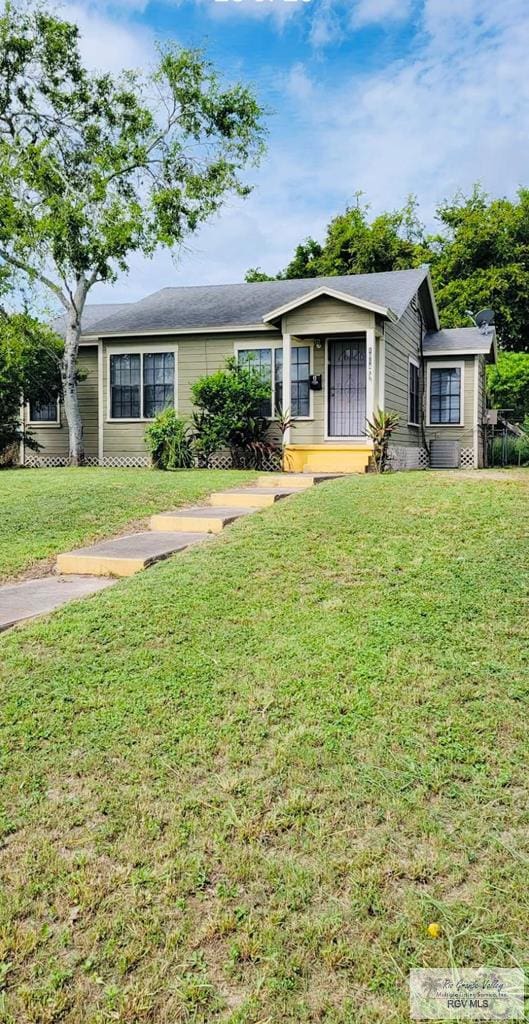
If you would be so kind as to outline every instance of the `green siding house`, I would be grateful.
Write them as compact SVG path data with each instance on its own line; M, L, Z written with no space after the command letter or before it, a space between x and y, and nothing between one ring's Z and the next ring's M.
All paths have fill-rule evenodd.
M436 442L451 440L460 466L477 467L484 465L485 365L497 356L494 328L441 330L428 266L410 270L339 277L214 286L165 288L136 303L88 306L85 313L80 356L83 379L79 388L88 464L125 467L149 464L143 436L148 422L167 405L173 405L182 417L192 412L191 385L199 377L222 367L228 355L258 365L270 384L270 417L277 406L290 410L292 424L285 438L285 469L293 471L353 471L367 468L372 446L366 434L366 422L377 408L396 410L401 418L390 449L394 468L425 468ZM56 466L67 463L68 433L61 404L25 409L26 421L43 449L21 454L26 465Z

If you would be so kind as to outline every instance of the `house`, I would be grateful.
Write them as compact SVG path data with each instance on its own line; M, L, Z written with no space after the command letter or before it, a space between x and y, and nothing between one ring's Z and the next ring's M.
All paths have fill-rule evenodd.
M148 422L168 404L174 404L179 414L187 417L192 411L191 386L197 378L218 369L230 355L259 367L271 386L267 414L289 405L293 423L286 435L286 465L289 470L340 471L365 470L372 446L366 434L366 422L377 408L398 411L401 420L392 440L391 458L395 468L419 468L428 465L429 449L441 441L452 441L461 466L478 467L484 464L485 364L497 357L494 328L441 330L428 267L416 269L338 277L229 285L165 288L133 304L87 306L83 327L79 365L85 373L79 388L87 459L90 464L128 466L149 464L143 436ZM61 465L67 461L68 433L60 403L26 410L27 422L43 449L36 454L26 449L25 465Z

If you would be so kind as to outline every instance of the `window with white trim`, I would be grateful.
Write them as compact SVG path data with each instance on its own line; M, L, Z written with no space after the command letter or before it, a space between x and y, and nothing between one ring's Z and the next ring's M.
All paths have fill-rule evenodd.
M408 421L410 425L419 425L420 406L419 385L419 364L410 358L409 363L409 380L408 403Z
M240 349L237 354L237 357L239 365L250 367L258 371L262 377L264 382L270 385L270 398L263 401L260 408L260 415L269 419L272 414L272 393L273 389L272 366L272 358L273 350L270 348L251 349Z
M310 373L310 348L306 346L292 346L291 351L291 406L290 413L293 418L306 418L310 416L310 387L309 383ZM283 365L283 350L280 348L275 350L276 376L276 395L275 400L277 409L281 409L283 405L282 399L283 395L282 381Z
M272 414L272 395L274 399L274 413L283 408L283 348L273 348L238 350L238 364L252 366L260 371L265 381L270 384L271 398L263 403L261 415L269 418ZM291 404L290 415L294 418L310 418L310 346L291 346Z
M152 419L166 408L174 405L175 391L175 352L150 352L110 354L110 419Z
M461 423L461 367L430 367L430 425L453 425Z
M44 424L49 423L57 424L59 419L58 410L58 400L54 399L49 402L41 403L29 402L29 419L30 423L40 423Z

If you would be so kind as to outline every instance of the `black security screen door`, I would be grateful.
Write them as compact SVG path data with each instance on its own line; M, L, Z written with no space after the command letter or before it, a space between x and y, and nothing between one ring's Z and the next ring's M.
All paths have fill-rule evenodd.
M358 437L365 434L366 422L366 343L365 334L354 335L347 339L328 341L328 437Z

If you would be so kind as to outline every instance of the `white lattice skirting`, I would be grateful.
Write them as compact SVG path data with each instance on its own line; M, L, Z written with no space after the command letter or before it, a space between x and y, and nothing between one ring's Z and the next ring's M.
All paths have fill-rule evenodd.
M44 456L37 453L26 453L24 464L27 468L65 468L68 464L68 456ZM85 459L85 465L90 466L98 466L99 464L97 457L88 455Z
M84 465L91 467L101 465L106 468L148 468L151 464L149 456L105 456L101 464L96 456L86 456ZM68 456L45 456L38 453L28 452L25 459L25 465L29 468L61 468L68 466ZM233 469L233 460L230 452L220 452L209 459L209 468L216 469ZM281 469L281 453L276 453L263 461L262 471L276 472Z
M150 459L146 456L114 457L106 457L101 464L96 456L86 456L84 465L90 467L102 466L108 468L144 468L150 466ZM31 468L62 468L68 465L68 456L45 456L33 453L27 453L25 460L26 467Z
M460 467L464 469L470 469L474 468L474 448L462 448L460 458Z
M103 459L102 463L103 467L110 468L148 468L151 464L150 458L147 456L108 456Z
M389 448L389 458L391 467L394 471L401 470L423 469L428 468L429 462L427 450L423 447L415 446L394 446Z

